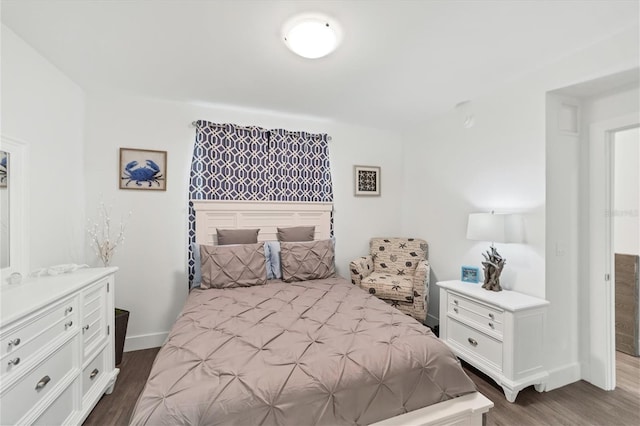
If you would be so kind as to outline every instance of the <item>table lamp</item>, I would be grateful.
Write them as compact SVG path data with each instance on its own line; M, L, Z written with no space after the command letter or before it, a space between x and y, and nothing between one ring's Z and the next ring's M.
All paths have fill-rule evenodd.
M500 280L500 275L507 260L499 254L493 244L496 242L501 243L518 243L523 241L522 222L522 217L518 215L506 214L496 214L492 211L491 213L471 213L468 218L467 235L467 239L479 241L490 241L491 245L487 252L483 253L484 261L482 262L484 273L484 282L482 287L488 290L497 291L501 291Z

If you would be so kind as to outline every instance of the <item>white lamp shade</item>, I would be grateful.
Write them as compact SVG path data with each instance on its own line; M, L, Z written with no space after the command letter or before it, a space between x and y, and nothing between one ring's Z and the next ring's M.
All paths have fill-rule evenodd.
M467 240L486 241L502 243L518 243L523 242L524 238L523 225L522 217L520 215L484 213L471 213L468 218L467 235Z

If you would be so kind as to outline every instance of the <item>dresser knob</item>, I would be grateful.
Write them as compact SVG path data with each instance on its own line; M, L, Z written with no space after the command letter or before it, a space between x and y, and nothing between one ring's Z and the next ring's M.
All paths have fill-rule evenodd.
M495 319L494 314L490 313L488 315L490 319L494 320Z
M72 312L73 311L73 307L69 306L71 307L67 307L65 310L65 315L66 315Z
M67 321L69 322L65 323L65 330L72 326L73 325L73 321Z
M14 347L19 345L21 341L21 339L20 338L16 338L8 342L8 346L10 347L14 346Z
M494 328L494 324L491 322L489 322L488 324L493 330Z
M36 385L35 390L39 391L40 390L44 388L50 381L51 380L49 376L47 375L46 374Z
M457 307L453 307L455 308L453 309L455 313L458 313L458 308Z
M8 361L8 365L10 366L14 365L14 366L19 364L20 363L20 359L21 358L17 357L13 359Z
M458 300L453 299L455 300L453 301L455 305L458 305L459 304Z
M99 370L97 368L93 370L90 375L89 377L92 381L99 373Z
M471 338L468 338L468 342L474 347L475 347L479 344L478 343L475 339Z
M90 327L90 325L88 324L86 325L83 327L82 326L83 333L89 329Z

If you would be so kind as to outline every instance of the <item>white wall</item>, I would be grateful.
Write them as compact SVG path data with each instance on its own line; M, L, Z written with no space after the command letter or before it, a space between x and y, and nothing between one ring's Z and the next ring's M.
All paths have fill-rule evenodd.
M639 255L640 251L639 239L640 235L640 219L639 215L640 199L640 129L639 127L615 133L615 147L614 206L613 216L614 220L614 249L615 253Z
M547 200L556 196L548 192L553 182L547 174L546 129L546 91L636 67L640 61L637 26L510 83L499 91L470 101L477 122L473 128L463 129L462 118L453 110L447 114L429 121L421 128L407 135L405 150L405 188L406 198L402 232L426 238L430 243L430 256L435 280L459 279L461 264L479 265L482 252L488 244L472 242L465 239L467 214L471 212L516 210L526 213L526 245L507 245L498 248L507 259L504 281L505 287L551 300L546 329L546 364L551 374L548 390L579 379L578 340L576 329L578 320L577 283L568 283L563 279L566 268L571 266L561 262L551 268L549 263L551 239L546 235L546 217L559 213L547 209ZM435 284L430 291L429 321L437 319L439 299ZM560 174L559 179L575 179L575 164ZM578 257L578 247L569 244L563 249L566 256Z
M112 265L120 267L116 287L116 305L131 311L126 348L130 350L159 345L179 313L187 293L187 208L189 171L195 132L190 122L200 119L216 122L328 133L333 138L329 145L334 189L334 216L337 271L348 278L348 261L367 253L369 238L378 235L399 235L403 195L402 141L399 134L306 117L286 116L269 112L208 105L180 103L92 91L87 98L87 139L85 155L87 195L86 199L87 217L95 217L100 198L112 206L116 225L122 215L133 210L126 232L126 241L113 258ZM168 150L167 192L152 192L119 190L117 168L119 147ZM382 166L382 197L353 197L353 164L376 165Z
M29 266L31 270L49 265L73 262L84 263L84 235L85 231L84 200L83 132L84 126L84 92L74 83L3 24L1 30L1 49L2 53L1 74L2 93L1 130L3 135L26 143L29 161L27 168L29 183L27 198L28 210L26 221L29 238L28 247L30 255Z

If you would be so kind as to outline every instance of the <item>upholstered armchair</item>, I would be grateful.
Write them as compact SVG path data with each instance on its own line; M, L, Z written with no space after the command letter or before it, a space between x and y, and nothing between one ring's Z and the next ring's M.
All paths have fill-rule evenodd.
M413 317L421 322L425 321L427 312L430 266L428 262L428 245L425 240L410 238L372 238L370 244L370 254L350 262L351 282L395 307L404 313Z

